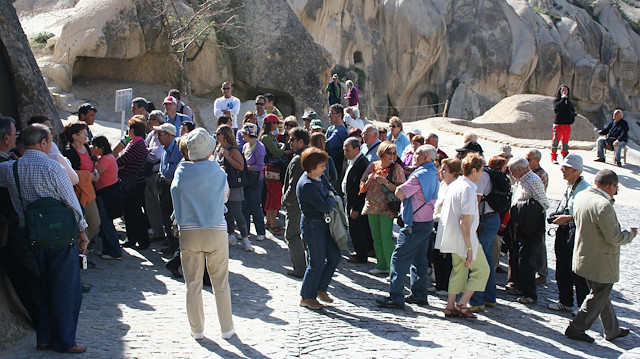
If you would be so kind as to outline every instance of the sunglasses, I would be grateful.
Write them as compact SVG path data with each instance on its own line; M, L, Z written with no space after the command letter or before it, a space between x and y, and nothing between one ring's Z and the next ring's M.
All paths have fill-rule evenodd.
M385 152L385 154L395 156L397 153L394 151L389 151Z
M222 135L222 133L217 132L216 131L215 136Z
M260 103L256 102L255 105L258 106L263 106L266 104L264 103Z
M400 126L394 125L390 125L391 128L395 128Z
M293 124L288 124L284 126L287 127L292 127L292 128L297 126Z
M232 89L228 87L226 88L222 88L222 90L228 90Z
M289 138L288 142L291 142L299 139L296 138L290 137L292 138Z

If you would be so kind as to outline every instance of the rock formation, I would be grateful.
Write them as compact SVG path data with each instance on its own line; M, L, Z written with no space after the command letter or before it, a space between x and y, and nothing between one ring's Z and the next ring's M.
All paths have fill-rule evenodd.
M219 36L227 46L215 46L215 39L208 42L193 62L186 62L193 93L202 96L219 97L219 85L224 81L234 82L234 94L243 100L252 99L259 93L270 92L276 94L279 107L285 113L302 113L305 107L310 106L320 110L324 104L321 88L324 81L329 79L329 70L332 65L327 52L315 42L284 0L262 1L231 1L230 7L238 8L233 12L244 28L231 32L222 29ZM44 73L63 90L69 92L75 79L105 79L165 85L169 87L178 87L178 64L170 58L166 33L157 15L141 0L80 0L76 3L60 0L54 4L52 0L41 0L48 7L65 7L71 16L66 19L55 44L55 50L49 58L39 61ZM19 0L16 6L22 8L26 0Z
M450 99L449 117L472 119L479 116L506 96L523 93L553 95L561 83L567 83L572 88L572 97L579 111L595 123L603 123L613 108L619 107L631 111L640 111L640 87L638 81L640 49L640 37L622 16L632 17L636 22L640 10L623 2L608 0L589 2L582 0L492 1L470 0L418 0L396 1L368 0L289 0L290 5L315 39L329 50L338 65L337 70L353 69L364 88L360 88L364 113L378 117L396 113L409 121L443 111L441 107L423 107Z

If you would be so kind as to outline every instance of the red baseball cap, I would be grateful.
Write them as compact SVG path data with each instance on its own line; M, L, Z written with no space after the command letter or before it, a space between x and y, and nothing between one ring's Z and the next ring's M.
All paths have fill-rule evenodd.
M172 103L177 105L177 100L172 96L167 96L164 100L163 104Z
M278 123L282 123L282 121L278 119L278 117L274 114L268 114L264 119L263 121L265 122Z

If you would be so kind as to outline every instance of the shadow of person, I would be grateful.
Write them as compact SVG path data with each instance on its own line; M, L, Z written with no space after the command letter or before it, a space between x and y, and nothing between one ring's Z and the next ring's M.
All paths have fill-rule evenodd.
M238 354L225 349L221 347L214 341L210 339L205 337L203 340L197 341L198 344L209 351L218 355L223 358L269 358L256 350L250 346L243 343L237 335L228 340L228 343L232 345L236 348L241 351L243 355L238 355Z
M231 290L231 294L233 306L233 314L242 317L252 319L259 316L262 321L273 324L280 325L287 325L289 323L279 318L272 316L273 309L266 305L272 298L267 288L263 287L239 273L229 272L229 283ZM212 287L206 290L213 291Z

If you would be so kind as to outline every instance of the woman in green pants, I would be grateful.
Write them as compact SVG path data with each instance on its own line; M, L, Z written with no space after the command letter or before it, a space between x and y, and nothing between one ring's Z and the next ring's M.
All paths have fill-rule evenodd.
M386 186L390 190L394 192L397 186L404 183L406 179L402 167L396 163L397 154L396 147L393 143L386 141L378 145L377 154L380 160L372 162L363 175L361 182L361 193L366 192L365 203L362 214L368 216L369 223L373 240L374 249L376 253L377 263L376 267L369 272L373 274L389 274L391 256L395 246L392 237L393 219L399 214L390 209L383 191L382 186Z

